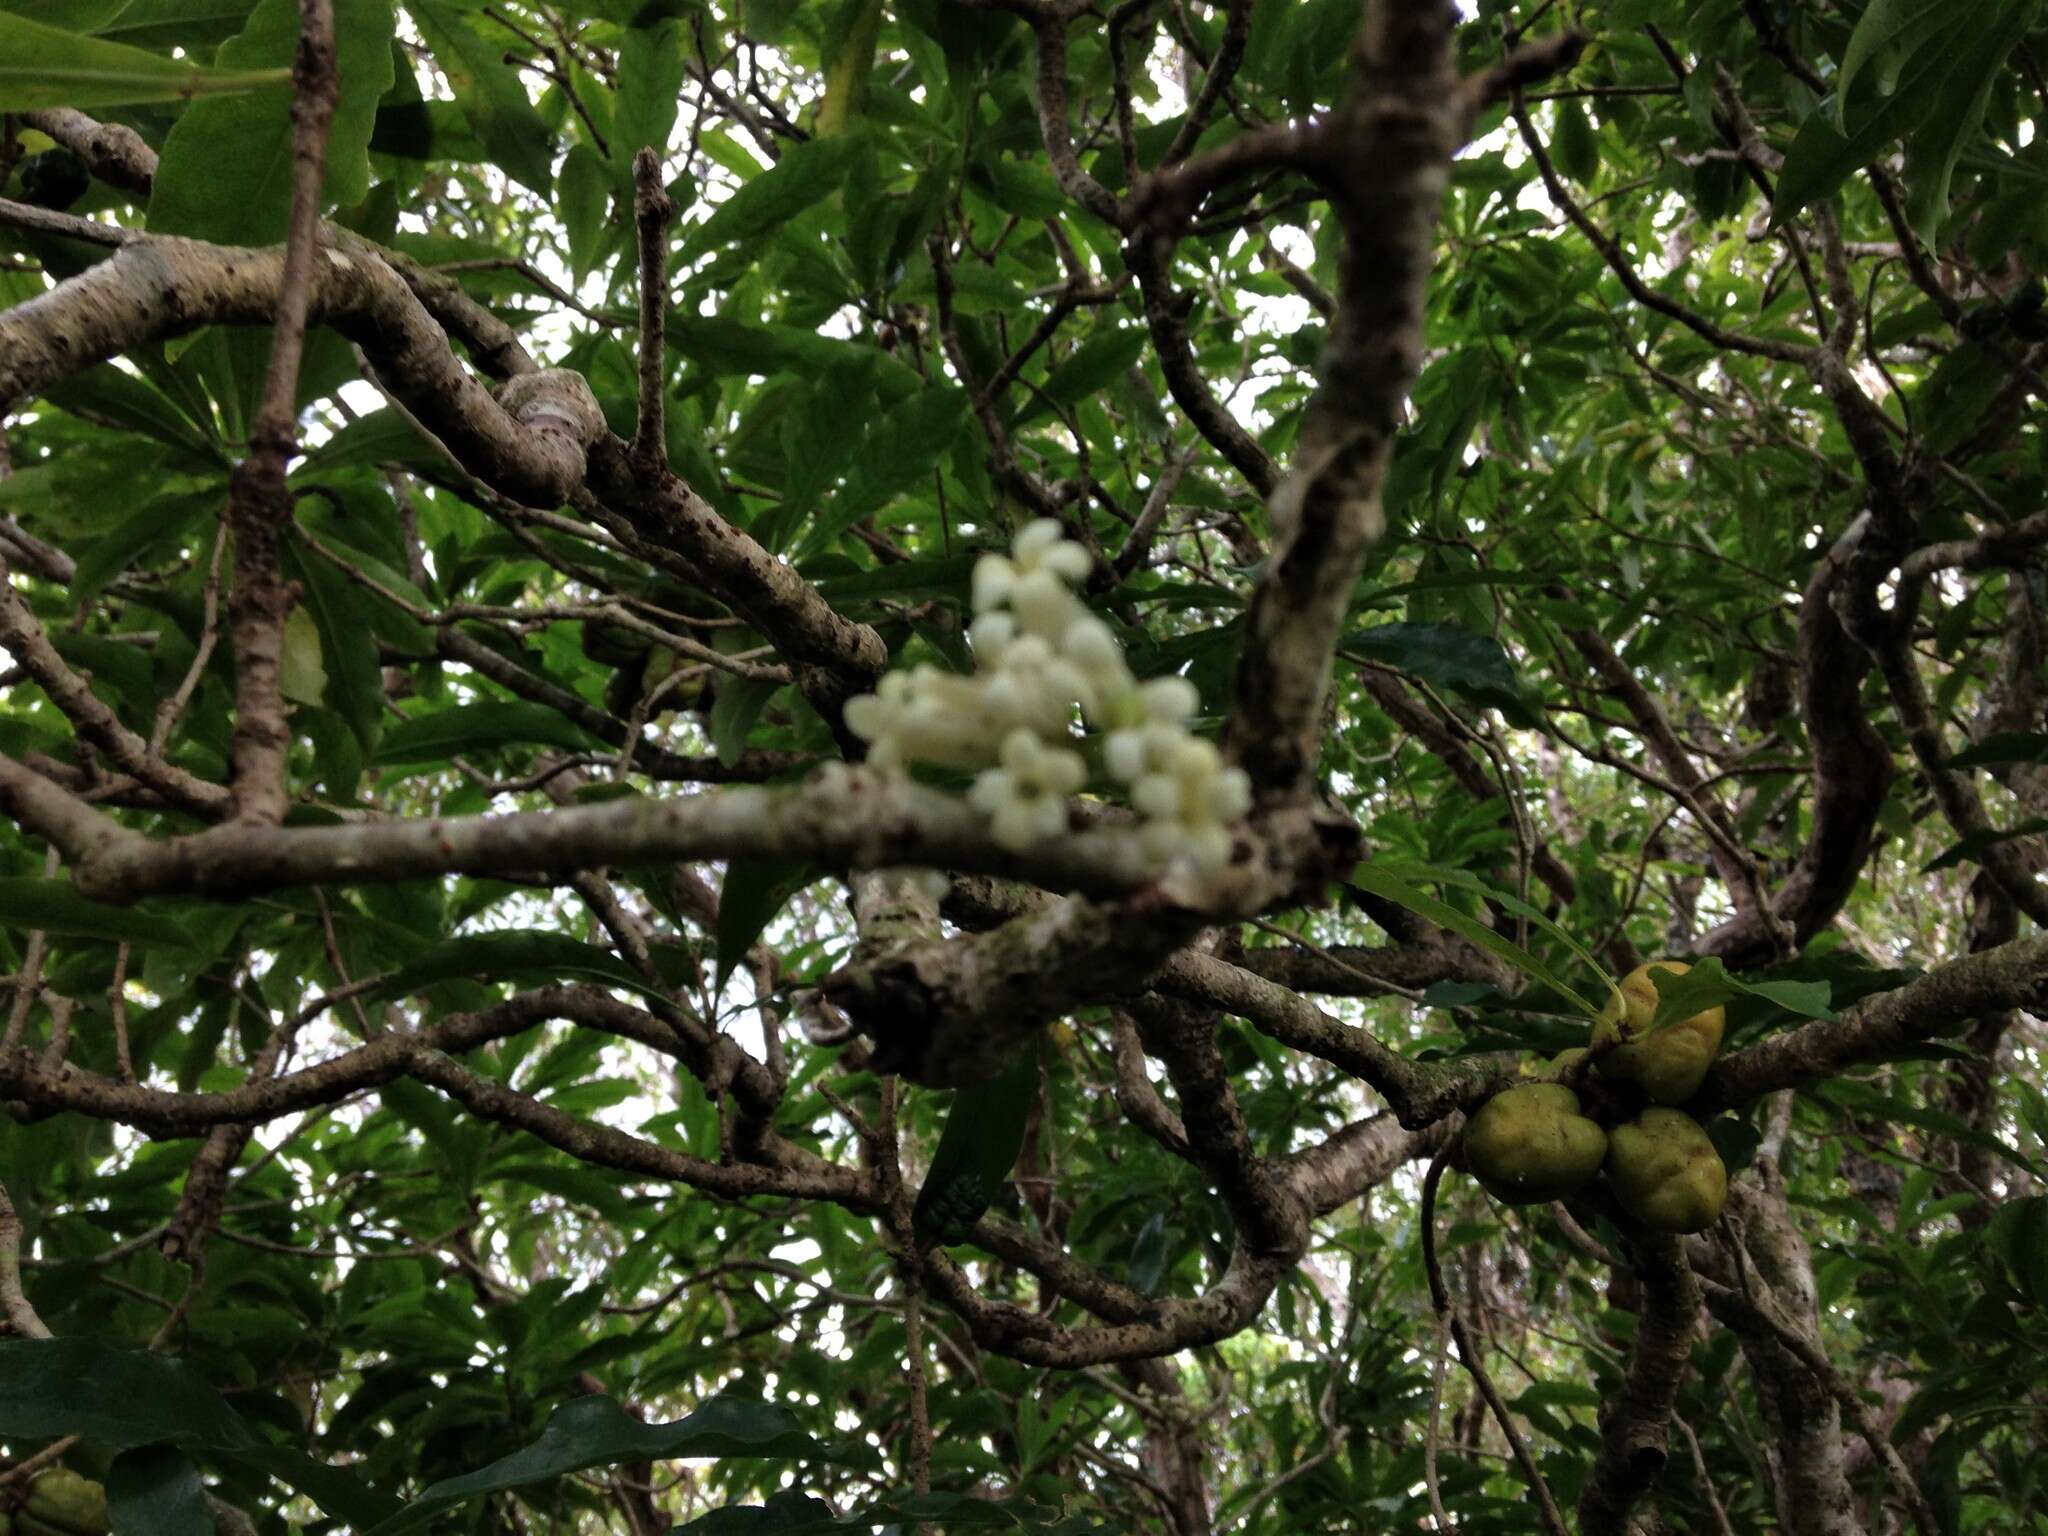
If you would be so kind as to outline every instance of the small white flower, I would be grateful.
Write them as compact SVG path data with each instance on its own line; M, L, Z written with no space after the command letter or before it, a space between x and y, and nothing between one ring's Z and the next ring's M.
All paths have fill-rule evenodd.
M1243 768L1231 767L1225 769L1207 785L1207 811L1219 822L1229 822L1242 818L1250 811L1252 804L1252 793L1249 779Z
M998 665L1004 651L1016 637L1017 627L1014 617L1005 611L980 612L969 626L968 637L977 657L984 666Z
M1013 538L1013 556L1024 569L1034 569L1045 555L1064 539L1064 530L1057 520L1050 518L1040 518L1027 523Z
M986 613L999 606L1008 599L1018 577L1017 567L1006 557L996 554L988 554L981 557L974 566L971 581L971 603L976 613Z
M872 744L885 734L893 723L896 712L890 709L876 694L863 694L847 700L843 713L848 728L858 737Z
M1071 750L1047 746L1027 729L1012 730L1002 744L1000 765L981 772L970 793L970 803L991 817L991 836L998 845L1012 851L1024 851L1040 841L1060 835L1066 828L1064 797L1078 790L1086 779L1085 763Z
M1200 706L1200 695L1194 684L1186 678L1176 675L1167 675L1148 680L1139 690L1148 718L1160 721L1183 722L1193 717Z
M1043 557L1042 568L1076 585L1085 581L1093 568L1093 563L1085 548L1076 541L1063 541L1051 547Z
M1203 738L1187 735L1176 741L1167 756L1167 770L1184 781L1205 781L1221 771L1220 753L1213 743Z
M1182 856L1198 874L1207 875L1217 873L1229 864L1233 841L1224 826L1212 823L1191 829L1183 829Z
M1131 804L1144 816L1159 821L1178 821L1182 815L1183 805L1182 786L1179 780L1168 774L1148 773L1136 779L1130 790Z
M1036 569L1019 576L1008 591L1009 606L1024 631L1052 640L1060 637L1083 608L1064 581L1050 569Z
M1070 623L1060 640L1060 650L1075 663L1091 671L1110 674L1123 672L1125 665L1123 652L1108 624L1094 614L1085 614Z

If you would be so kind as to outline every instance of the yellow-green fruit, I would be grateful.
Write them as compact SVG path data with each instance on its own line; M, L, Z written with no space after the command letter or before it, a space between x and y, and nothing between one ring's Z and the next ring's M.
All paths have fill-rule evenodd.
M1605 1074L1635 1082L1656 1104L1682 1105L1696 1093L1723 1039L1726 1011L1719 1005L1651 1032L1659 1001L1653 970L1682 977L1691 967L1680 961L1656 961L1639 967L1624 978L1593 1027L1592 1040L1596 1046L1615 1039L1623 1042L1603 1053L1598 1064Z
M1608 1139L1598 1124L1579 1113L1578 1095L1561 1084L1527 1084L1506 1089L1488 1101L1470 1120L1464 1134L1466 1166L1491 1194L1509 1204L1543 1202L1561 1198L1583 1187L1601 1167Z
M22 1512L54 1528L82 1536L104 1536L109 1529L109 1516L106 1492L102 1485L63 1467L54 1467L35 1478Z
M1636 1119L1617 1126L1609 1133L1605 1172L1618 1202L1633 1219L1645 1226L1672 1233L1695 1233L1712 1225L1719 1216L1726 1198L1727 1172L1706 1131L1689 1116L1675 1109L1649 1108Z

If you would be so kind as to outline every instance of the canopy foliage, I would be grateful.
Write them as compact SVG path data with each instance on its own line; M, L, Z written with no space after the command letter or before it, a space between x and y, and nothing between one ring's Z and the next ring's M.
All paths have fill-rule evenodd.
M1232 1531L2019 1533L2048 1531L2048 1121L2040 1021L2048 1012L2047 19L2033 0L1480 0L1120 0L0 0L0 1335L0 1531L237 1531ZM1693 1234L1655 1230L1622 1181L1570 1179L1563 1203L1504 1206L1464 1172L1463 1118L1588 1031L1618 978L1665 955L1691 963L1639 997L1719 1056L1674 1089L1580 1062L1580 1152L1657 1095L1702 1124L1730 1177L1725 1213ZM1078 769L1000 748L988 612L1057 535L1095 639L1165 719L1145 784L1102 698L1041 728ZM860 763L915 674L949 747Z

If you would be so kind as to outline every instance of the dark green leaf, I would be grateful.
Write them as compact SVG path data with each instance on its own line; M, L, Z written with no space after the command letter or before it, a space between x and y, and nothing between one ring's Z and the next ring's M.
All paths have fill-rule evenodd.
M2048 832L2048 818L2029 818L2006 830L1993 829L1965 837L1922 866L1922 873L1931 873L1967 862L1980 862L1988 849L2008 842Z
M852 135L795 144L776 165L752 177L703 223L688 231L678 254L686 261L726 244L748 240L777 228L831 194L843 180L859 147L859 137Z
M650 146L665 153L675 119L684 75L684 52L682 23L666 19L649 26L637 26L626 31L619 46L613 153L622 170L629 168L636 150Z
M548 1482L580 1470L623 1462L685 1458L741 1458L782 1462L847 1460L846 1455L804 1434L789 1413L768 1404L732 1398L715 1399L679 1421L649 1424L634 1418L609 1396L577 1398L558 1409L536 1441L480 1470L432 1484L399 1515L374 1528L365 1536L393 1536L425 1526L435 1515L486 1494Z
M106 1481L112 1536L212 1536L214 1523L198 1470L184 1453L167 1443L128 1449L114 1459Z
M552 135L534 107L518 74L501 61L500 49L485 40L465 18L458 6L437 0L408 0L407 9L431 49L472 127L498 165L515 180L546 196L552 190Z
M1380 864L1355 865L1350 883L1446 927L1555 991L1591 1019L1600 1009L1561 981L1541 960L1477 919L1430 896Z
M612 199L612 179L599 154L584 144L571 147L560 170L558 204L568 238L572 274L579 283L594 265L608 232L606 222Z
M546 984L572 978L635 991L644 991L648 983L637 972L606 950L546 930L506 930L455 937L441 942L427 954L394 972L370 994L378 998L399 998L451 979L514 980Z
M1951 757L1948 765L1953 768L1972 768L2010 764L2033 764L2048 763L2048 733L1999 732L1988 735L1971 747Z
M728 979L769 924L795 893L820 877L820 871L805 863L736 859L729 864L721 888L716 927L718 967L715 990L722 992Z
M1021 426L1051 412L1054 403L1069 405L1096 395L1130 368L1145 351L1148 333L1138 327L1112 327L1096 331L1050 372L1041 387L1017 415L1016 424Z
M288 78L288 69L207 69L185 60L173 60L114 41L87 37L18 15L0 12L0 112L26 112L58 107L99 108L134 103L170 101L273 87Z
M968 1242L974 1226L1009 1179L1023 1144L1030 1108L1037 1094L1038 1051L1021 1049L997 1078L957 1090L913 1213L913 1227L921 1242L949 1244Z
M604 745L549 707L518 700L454 705L418 714L386 729L374 757L379 766L431 766L458 754L501 751L511 744L551 746L574 752L603 751Z
M293 175L291 89L281 84L248 94L197 101L180 115L164 145L150 200L150 232L258 246L282 239L290 211ZM361 201L369 188L368 144L374 127L376 103L393 82L391 0L334 0L334 18L339 91L327 139L323 192L326 206L351 206ZM242 32L221 46L217 61L221 68L288 67L298 44L298 0L260 0Z
M59 935L185 948L193 941L179 925L139 908L104 905L81 896L68 880L27 877L0 878L0 926L23 932L36 929Z

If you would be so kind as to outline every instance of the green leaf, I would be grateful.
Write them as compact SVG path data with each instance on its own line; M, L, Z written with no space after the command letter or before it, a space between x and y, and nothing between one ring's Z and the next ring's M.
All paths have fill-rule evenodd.
M1966 32L1968 42L1935 95L1929 115L1908 139L1905 173L1909 219L1924 241L1932 243L1946 216L1954 171L1964 150L1978 133L2006 59L2028 30L2036 8L2036 0L1997 0L1981 30Z
M623 176L629 174L633 156L641 147L650 147L664 155L675 120L685 71L682 24L673 19L627 30L619 43L612 152Z
M10 13L0 13L0 112L28 112L59 107L94 108L244 93L289 81L289 69L209 69L111 41L86 37Z
M457 754L501 751L509 744L542 745L577 752L605 751L606 747L552 708L524 701L504 701L455 705L415 715L386 729L373 759L381 767L418 767L438 764Z
M112 1350L90 1340L77 1338L0 1340L0 1437L43 1440L71 1433L113 1450L165 1441L195 1441L223 1450L257 1445L257 1436L218 1393L180 1360L145 1352Z
M893 1492L843 1515L835 1515L828 1503L791 1489L770 1497L764 1505L737 1505L715 1510L674 1530L673 1536L820 1536L888 1527L908 1531L925 1525L952 1530L974 1529L1044 1533L1048 1536L1108 1536L1116 1528L1099 1526L1081 1517L1062 1517L1057 1509L1023 1500L992 1501L965 1494Z
M1927 43L1938 39L1957 24L1959 9L1954 0L1873 0L1858 20L1842 58L1837 77L1837 119L1846 128L1845 114L1847 100L1865 64L1881 54L1891 56L1891 67L1881 72L1878 94L1889 95L1896 84L1897 60Z
M302 585L304 607L316 625L325 675L324 702L345 720L365 751L373 750L383 728L383 678L368 595L351 586L341 573L294 542L286 542L280 553L283 570Z
M721 886L715 933L718 966L715 990L721 994L727 981L764 930L795 893L819 878L821 872L809 864L790 861L750 860L735 859L729 864Z
M688 231L677 257L685 262L723 245L748 240L775 229L830 195L843 181L861 144L860 135L848 135L796 144L774 165L749 179L703 223Z
M217 440L151 383L110 363L99 365L43 389L42 398L86 419L103 421L138 433L224 467L230 462Z
M1988 735L1974 745L1948 759L1951 768L1970 768L2011 764L2048 764L2048 733L2012 732L1999 732Z
M1470 890L1514 915L1531 922L1566 946L1601 981L1601 995L1606 996L1615 985L1615 980L1594 955L1571 933L1538 909L1511 893L1501 891L1465 872L1417 862L1382 859L1375 864L1415 884L1430 882L1444 883ZM1493 989L1480 985L1477 996Z
M214 1523L199 1472L186 1454L167 1443L132 1448L115 1457L106 1480L112 1536L212 1536Z
M729 767L740 761L755 722L767 702L783 685L767 679L747 678L721 679L713 702L709 724L714 749L721 762Z
M820 576L814 583L821 596L838 608L885 599L906 602L929 598L956 598L965 603L977 554L962 554L893 563L855 574Z
M500 167L516 181L544 195L551 193L553 135L535 108L519 75L501 61L501 48L485 41L463 16L457 6L436 0L408 0L408 12L414 19L475 132Z
M782 504L763 515L751 531L771 553L781 553L821 496L852 463L872 411L874 364L873 354L856 353L831 363L819 376L804 408L787 411L781 427L783 458Z
M279 672L279 689L286 699L302 704L317 705L322 701L327 682L317 625L309 611L301 606L293 609L286 621L282 638Z
M307 466L325 470L360 464L392 463L428 470L445 470L449 462L446 453L423 437L409 418L393 408L383 407L346 424L308 454Z
M1954 449L1980 429L1985 413L2003 386L2001 366L1982 345L1965 340L1948 353L1915 391L1912 404L1922 432L1933 450L1946 453Z
M1783 222L1811 203L1832 195L1846 178L1874 161L1893 140L1907 140L1909 211L1923 238L1929 238L1945 211L1949 185L1958 157L1981 125L1989 94L2004 60L2026 29L2037 0L1964 0L1947 8L1942 27L1904 58L1896 88L1870 104L1834 102L1808 114L1787 152L1773 198L1773 220Z
M997 1078L957 1090L913 1213L913 1230L922 1243L958 1244L968 1241L974 1226L1008 1181L1022 1148L1039 1069L1037 1049L1021 1049Z
M1482 703L1528 714L1531 706L1523 696L1523 685L1504 649L1493 637L1449 623L1396 621L1352 632L1339 641L1340 652L1351 659L1376 662L1406 671L1434 686L1461 692Z
M378 999L406 997L436 984L455 979L502 980L548 984L571 978L644 993L649 985L638 972L605 950L550 931L521 929L459 936L442 942L425 955L394 972L369 994Z
M1830 1007L1831 985L1826 981L1792 981L1746 982L1728 973L1719 957L1709 956L1689 963L1690 968L1682 975L1654 969L1649 973L1660 1002L1649 1027L1654 1030L1744 995L1764 999L1775 1007L1802 1017L1827 1020L1837 1017Z
M1554 103L1557 113L1557 126L1554 148L1557 166L1572 180L1581 184L1591 183L1598 174L1600 160L1598 140L1581 102L1575 98L1563 98Z
M1982 862L1983 855L1989 848L2008 842L2048 832L2048 818L2030 818L2006 830L1991 829L1968 835L1922 866L1921 873L1931 873L1967 862Z
M587 145L573 145L564 159L559 180L557 206L569 239L569 251L572 274L579 283L592 268L609 232L606 221L612 199L612 180L602 158Z
M650 1425L633 1418L611 1397L596 1395L575 1399L558 1408L539 1437L531 1444L473 1473L433 1483L400 1514L373 1528L366 1536L397 1536L427 1524L434 1515L487 1494L553 1481L576 1471L623 1462L694 1458L844 1462L850 1456L807 1435L788 1412L765 1403L729 1398L714 1399L679 1421Z
M43 24L69 33L92 34L100 32L129 5L130 0L0 0L0 11L33 12Z
M1430 896L1381 865L1366 863L1355 866L1350 883L1453 931L1559 994L1592 1019L1600 1009L1560 980L1542 961L1477 919Z
M968 420L969 402L965 391L956 386L941 385L915 393L892 406L873 422L858 450L844 487L804 542L800 559L816 553L862 517L883 507L891 498L924 480L950 449Z
M197 101L179 116L164 144L149 206L149 231L233 244L260 245L282 240L288 223L293 181L292 89L284 84L248 94ZM361 202L369 187L368 149L378 101L395 78L390 46L394 19L390 0L335 0L334 13L339 93L327 137L322 206L343 208ZM220 47L217 62L223 68L290 64L299 36L298 0L260 0L242 31Z
M25 877L0 877L0 925L20 933L38 929L56 935L185 948L193 943L191 936L177 924L137 907L113 906L85 899L68 880Z
M1148 334L1140 327L1114 326L1096 331L1050 372L1040 389L1016 415L1014 424L1020 426L1051 413L1054 404L1073 404L1099 393L1142 357L1149 343Z

